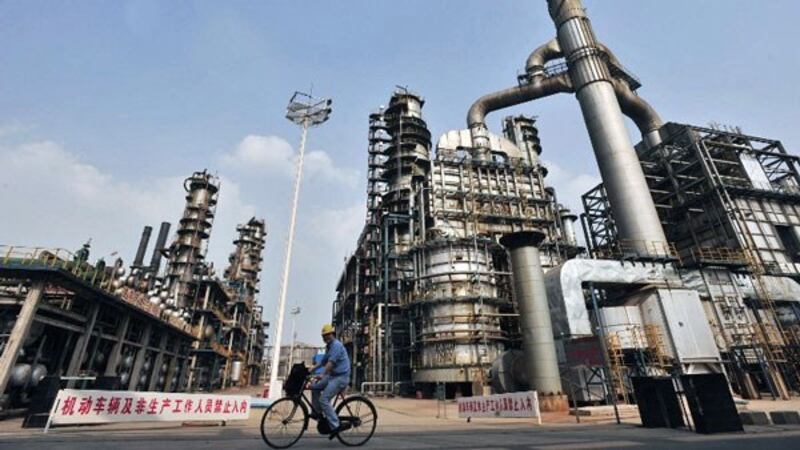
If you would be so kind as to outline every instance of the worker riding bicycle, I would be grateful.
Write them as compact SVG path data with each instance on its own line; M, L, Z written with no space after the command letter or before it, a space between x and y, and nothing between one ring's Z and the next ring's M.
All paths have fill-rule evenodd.
M330 427L330 439L334 438L338 433L351 427L350 423L342 424L339 419L332 405L333 399L349 385L350 377L350 360L344 345L335 336L334 327L330 324L325 324L321 331L322 338L326 345L326 350L319 363L314 366L311 373L317 373L318 369L322 368L322 373L314 376L314 381L311 386L312 394L312 403L315 410L322 412ZM319 421L323 418L315 417L311 416Z

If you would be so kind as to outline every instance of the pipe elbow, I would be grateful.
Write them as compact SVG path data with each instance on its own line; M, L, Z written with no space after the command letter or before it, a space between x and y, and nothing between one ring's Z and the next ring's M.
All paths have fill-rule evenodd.
M483 125L485 120L486 112L486 105L490 95L486 95L481 97L472 104L468 112L467 119L467 124L468 128L472 129L474 127Z
M469 129L485 127L485 118L487 114L497 110L520 104L559 93L572 92L572 83L565 72L556 76L539 79L529 85L517 86L482 96L471 105L467 117L467 124Z
M630 89L627 83L614 77L612 81L617 99L624 114L632 119L645 139L663 126L663 122L660 116L652 106L640 96ZM596 44L598 49L607 55L609 63L618 67L623 67L620 61L608 47L601 43Z
M653 107L642 98L633 92L625 82L615 78L612 82L621 109L624 114L632 119L644 137L651 132L658 130L663 126L663 121Z
M547 62L563 56L558 40L554 36L551 40L535 49L529 56L527 59L525 69L529 77L532 77L543 73L544 67Z

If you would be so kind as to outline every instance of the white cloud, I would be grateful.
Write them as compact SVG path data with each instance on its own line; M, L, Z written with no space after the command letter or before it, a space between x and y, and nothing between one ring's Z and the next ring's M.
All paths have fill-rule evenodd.
M309 234L322 238L323 242L332 249L332 253L339 260L353 252L356 246L356 242L365 222L366 201L348 207L336 209L324 209L320 211L314 212L309 224Z
M20 134L29 131L32 127L23 124L18 122L12 122L10 123L0 124L0 138Z
M73 251L90 237L93 243L92 260L116 251L130 264L143 225L152 225L156 230L161 220L173 223L173 233L184 204L182 184L185 175L152 178L142 177L133 182L124 181L92 165L82 161L53 141L39 141L14 145L0 144L0 202L3 206L3 218L0 222L0 234L4 244L51 247L63 247ZM254 215L256 208L241 201L239 185L223 177L220 193L220 204L209 251L209 260L224 262L231 249L236 225Z
M172 232L184 206L183 179L199 167L191 167L172 176L156 177L135 174L133 178L110 172L88 162L56 142L45 140L19 143L16 137L0 141L0 202L3 206L0 222L0 244L66 248L73 251L89 238L93 238L91 260L117 252L130 264L144 225L154 226L154 235L161 220L173 223ZM214 262L220 276L233 246L236 225L254 216L266 218L269 231L262 275L260 303L264 305L268 320L272 322L283 265L292 171L292 147L280 138L264 136L248 136L221 162L230 169L222 177L217 213L209 244L208 260ZM349 182L349 173L335 167L328 156L321 152L310 152L307 173L341 184L320 186L308 182L301 199L289 297L303 306L303 320L308 326L297 324L301 340L315 338L318 324L330 321L330 308L343 258L352 252L364 221L365 207L362 193L342 183ZM244 170L254 168L277 176L244 176L256 172Z
M570 170L550 161L543 161L544 166L548 169L548 174L545 180L545 184L555 188L557 197L559 202L569 207L574 213L578 214L583 211L581 200L581 196L602 181L598 175L582 173L575 173Z
M233 149L221 156L220 161L224 166L241 171L257 172L281 175L290 178L294 175L296 158L294 148L285 140L277 136L248 135ZM358 171L337 167L329 155L325 151L316 150L307 152L305 158L304 177L308 179L312 178L345 185L351 187L356 185L358 180Z
M291 175L293 167L292 158L293 150L290 144L282 138L275 136L248 135L230 152L222 155L221 162L227 166L238 169L247 169L265 171L287 175Z

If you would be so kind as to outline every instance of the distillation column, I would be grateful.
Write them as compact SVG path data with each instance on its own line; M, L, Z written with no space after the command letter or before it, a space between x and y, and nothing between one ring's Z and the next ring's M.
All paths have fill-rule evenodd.
M192 288L195 282L195 271L205 258L205 244L210 235L217 202L219 183L216 177L204 171L195 173L184 181L184 187L187 193L185 209L177 230L177 237L170 250L167 277L169 288L169 297L166 303L172 307L180 309L189 306L193 293Z
M229 258L230 265L225 271L224 275L228 286L233 289L232 312L232 322L234 326L229 327L227 339L228 350L233 352L233 360L226 369L226 375L230 376L230 381L234 383L247 384L253 377L253 373L258 373L258 361L253 361L251 351L256 344L258 333L253 320L255 304L263 258L262 253L265 246L266 228L264 221L253 217L245 224L237 225L238 238L233 241L235 249Z
M410 378L410 361L405 350L411 345L407 317L398 306L405 301L406 292L403 288L413 270L413 262L410 254L415 238L416 199L430 167L430 133L422 116L424 101L421 96L401 88L394 92L383 115L390 140L385 147L385 159L382 175L386 185L386 191L381 200L381 207L384 213L381 219L381 259L383 307L380 330L383 334L379 349L382 353L379 363L382 367L382 381L391 382Z
M615 218L621 239L629 241L640 254L654 253L653 242L664 245L666 239L642 170L626 128L606 61L596 39L591 25L580 0L548 0L549 11L557 29L557 41L569 67L569 75L583 114L601 174ZM658 249L655 253L663 253L664 249Z

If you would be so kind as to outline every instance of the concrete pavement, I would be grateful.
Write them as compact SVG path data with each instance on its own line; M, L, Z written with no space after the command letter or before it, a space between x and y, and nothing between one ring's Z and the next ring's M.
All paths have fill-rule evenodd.
M575 418L564 414L548 414L543 417L544 424L538 427L533 419L474 419L470 422L457 418L455 404L447 402L447 418L438 402L430 400L396 399L375 399L379 417L379 425L376 434L366 447L384 450L445 448L452 449L562 449L648 448L647 450L665 448L696 448L704 450L759 447L771 450L800 447L800 425L747 426L745 433L705 436L686 430L644 429L638 424L638 417L627 416L621 425L616 425L610 417L583 417L581 424L575 424ZM248 421L231 423L226 426L184 426L172 423L146 423L57 428L45 436L41 430L20 429L18 421L0 421L0 449L56 449L75 450L112 449L117 450L140 449L200 450L205 449L252 449L267 448L261 439L258 426L263 410L255 410ZM293 449L324 449L343 448L342 444L318 435L312 427Z
M633 425L615 425L553 426L527 427L504 425L490 428L429 430L422 431L410 429L405 432L378 432L366 447L384 450L444 448L451 449L568 449L645 448L649 450L662 448L705 449L767 448L771 450L797 448L800 441L800 427L763 427L742 433L706 436L680 430L649 430ZM207 428L162 428L154 431L146 429L101 432L89 430L12 437L0 436L0 449L26 450L31 449L88 450L112 448L116 450L141 449L199 450L208 449L247 449L268 448L261 440L257 429L240 426ZM331 449L344 447L339 443L309 432L293 449Z

